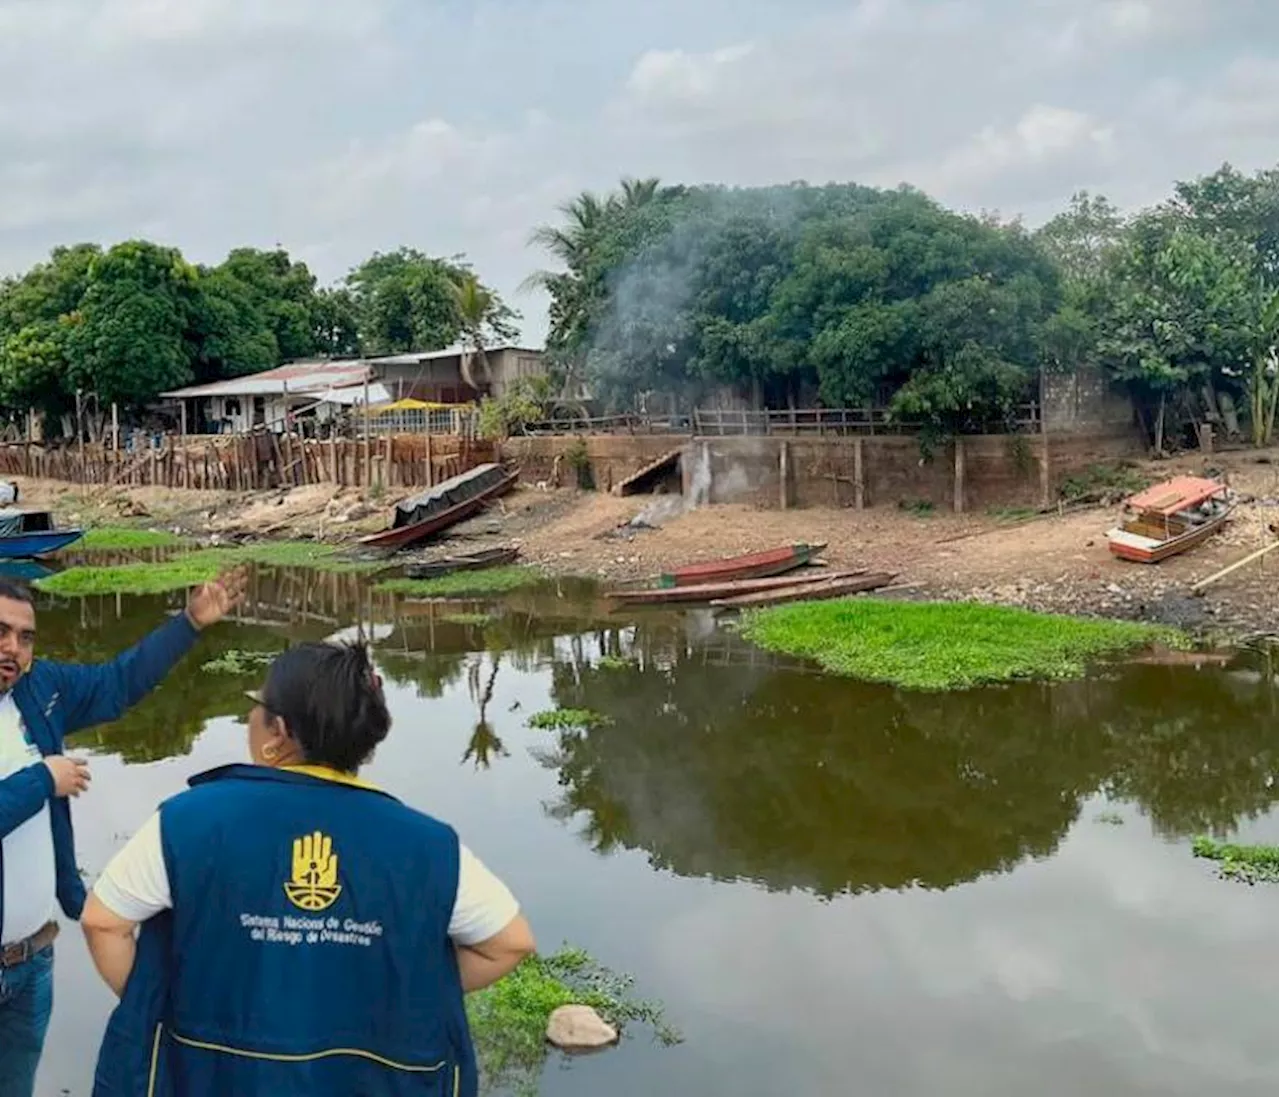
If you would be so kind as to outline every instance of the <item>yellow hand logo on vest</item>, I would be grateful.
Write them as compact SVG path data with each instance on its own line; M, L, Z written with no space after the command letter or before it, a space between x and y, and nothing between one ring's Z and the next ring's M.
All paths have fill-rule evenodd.
M292 879L283 886L288 899L298 908L311 912L321 911L334 904L342 889L338 881L338 857L333 851L331 838L317 831L312 834L294 839L292 850Z

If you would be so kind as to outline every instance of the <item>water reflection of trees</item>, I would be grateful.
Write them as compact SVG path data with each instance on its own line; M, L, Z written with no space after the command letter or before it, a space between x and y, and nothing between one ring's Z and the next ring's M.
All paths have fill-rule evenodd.
M682 874L757 880L772 888L807 888L822 894L910 885L945 887L1053 851L1089 796L1100 788L1138 802L1164 833L1181 836L1264 811L1274 802L1277 760L1273 682L1249 671L1196 673L1169 667L1131 667L1105 680L937 695L899 692L749 663L750 649L723 645L719 657L642 630L637 637L638 665L632 669L592 667L586 659L563 658L554 667L554 696L560 706L592 708L613 717L611 726L562 734L541 760L557 770L562 795L548 810L556 818L578 820L586 840L602 852L619 846L646 850L654 864Z

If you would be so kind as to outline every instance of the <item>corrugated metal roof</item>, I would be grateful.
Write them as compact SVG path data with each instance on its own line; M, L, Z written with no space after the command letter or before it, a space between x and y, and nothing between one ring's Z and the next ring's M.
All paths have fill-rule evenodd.
M287 386L289 394L348 387L362 384L366 376L375 377L378 365L395 365L412 366L423 362L461 356L466 348L456 345L441 350L332 361L324 360L293 362L256 374L164 392L161 396L172 398L193 398L223 396L249 396L282 394ZM486 348L491 352L515 351L519 353L542 354L540 350L509 345Z
M286 390L290 393L302 393L361 385L365 378L372 375L372 367L366 362L358 360L291 362L267 371L203 385L193 386L162 393L164 397L181 398L224 396L246 396L283 394Z

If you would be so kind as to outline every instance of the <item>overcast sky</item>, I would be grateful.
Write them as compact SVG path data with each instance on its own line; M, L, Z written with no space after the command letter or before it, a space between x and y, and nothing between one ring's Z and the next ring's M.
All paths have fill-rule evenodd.
M794 0L0 0L0 274L20 271L58 244L141 236L179 246L192 261L217 262L232 245L284 246L328 282L370 253L406 244L436 254L464 253L524 313L527 338L542 338L545 302L515 289L542 258L526 245L530 229L581 188L607 188L623 175L751 185L794 180L913 183L957 208L997 210L1042 222L1078 187L1101 191L1126 207L1160 200L1174 179L1210 172L1225 160L1250 170L1277 163L1277 0L866 0L862 4Z

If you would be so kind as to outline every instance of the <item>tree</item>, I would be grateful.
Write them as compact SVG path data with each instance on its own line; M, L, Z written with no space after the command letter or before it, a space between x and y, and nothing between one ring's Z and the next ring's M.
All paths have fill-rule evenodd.
M1120 240L1124 227L1124 219L1117 208L1102 195L1092 195L1085 189L1072 195L1067 209L1055 216L1035 233L1035 239L1040 246L1057 264L1066 282L1086 283L1095 281L1103 275L1107 252Z
M275 362L309 358L317 352L315 315L316 305L316 280L304 263L293 261L284 249L266 251L250 248L238 248L232 250L217 270L218 274L241 284L260 313L263 322L275 341Z
M317 292L312 309L313 342L317 353L330 357L358 354L360 350L359 333L359 308L351 292L345 288L323 288Z
M1150 438L1155 453L1165 452L1165 419L1170 402L1205 385L1216 386L1233 379L1233 371L1249 357L1249 333L1259 314L1257 284L1246 257L1159 208L1137 217L1114 254L1107 282L1107 304L1098 351L1114 377L1140 399L1157 405Z
M460 267L445 260L430 257L413 249L403 248L389 254L376 253L348 275L345 284L357 309L361 346L366 354L382 354L443 349L456 343L461 330L457 313L455 288L463 273Z
M492 371L486 352L487 347L495 341L513 341L519 333L515 325L516 314L504 304L496 294L482 285L474 274L467 270L451 287L463 348L461 370L464 383L473 390L479 389L474 376L474 367L478 362L487 383L492 383Z
M1252 441L1255 446L1270 445L1274 437L1280 391L1277 375L1278 294L1274 287L1264 303L1252 331L1251 366L1246 385L1249 404Z

